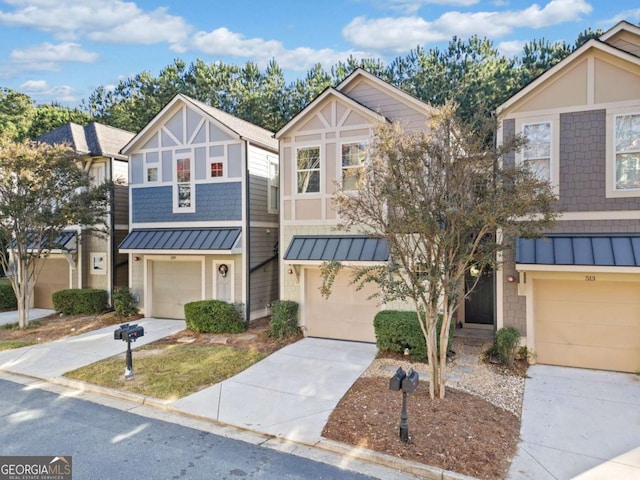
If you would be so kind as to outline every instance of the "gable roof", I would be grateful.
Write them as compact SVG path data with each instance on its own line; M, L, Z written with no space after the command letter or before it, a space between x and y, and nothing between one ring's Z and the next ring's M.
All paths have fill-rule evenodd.
M632 31L637 30L640 36L640 29L626 22L621 22L597 39L592 39L586 42L579 48L525 86L501 105L497 107L496 112L498 116L503 112L511 107L541 85L567 67L591 49L595 49L609 54L636 65L640 65L640 57L637 56L609 44L604 41L612 36L611 32L617 33L623 30Z
M177 103L182 103L202 113L211 121L220 127L232 136L238 139L245 140L258 145L273 152L278 152L278 143L274 138L272 132L221 110L196 100L183 94L177 94L131 141L122 148L121 153L126 154L131 151L150 130L163 118L172 110Z
M302 119L308 115L314 108L329 96L332 95L347 103L353 108L371 117L375 120L388 122L390 120L368 106L365 105L352 98L347 92L360 81L364 79L387 93L391 96L424 112L429 115L435 111L434 107L424 102L396 87L388 83L367 71L359 67L349 75L336 87L328 87L298 113L274 135L276 138L280 138L289 130Z
M136 135L131 132L95 122L92 122L84 126L71 122L59 127L36 138L35 141L54 145L56 144L69 143L75 152L82 155L88 155L94 157L103 156L123 160L127 160L127 156L120 154L120 149Z
M278 139L299 122L313 111L317 105L321 104L328 97L333 96L347 104L352 108L370 118L374 121L380 121L385 122L389 121L387 118L355 100L336 89L332 87L328 87L322 92L279 130L275 134L275 138Z

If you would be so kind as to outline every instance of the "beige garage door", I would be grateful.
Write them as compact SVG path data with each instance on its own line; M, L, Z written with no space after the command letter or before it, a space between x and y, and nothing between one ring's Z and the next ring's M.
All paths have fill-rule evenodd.
M636 372L640 371L640 282L619 282L538 280L535 284L535 338L537 359L539 363L619 371Z
M202 262L154 261L151 264L151 315L158 318L165 318L184 319L184 304L193 301L202 299Z
M306 271L306 317L309 336L346 340L369 342L375 342L373 323L374 316L380 309L376 304L376 300L369 300L368 296L374 291L372 287L368 287L356 292L355 286L350 284L351 276L348 271L341 271L336 278L332 288L332 293L328 300L322 297L319 290L322 284L322 280L319 270L310 269Z
M38 262L45 262L34 289L34 308L53 308L52 294L57 291L70 288L69 279L69 270L70 266L67 260L63 258L54 258L50 257L45 260L39 259Z

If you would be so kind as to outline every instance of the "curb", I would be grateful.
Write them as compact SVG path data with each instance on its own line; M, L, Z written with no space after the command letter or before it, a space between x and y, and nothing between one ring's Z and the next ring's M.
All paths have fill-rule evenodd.
M139 394L115 389L63 377L47 378L40 378L0 369L0 371L14 376L41 381L85 392L89 392L126 401L134 405L150 407L191 419L223 427L231 428L237 431L250 433L264 439L259 445L268 446L270 440L308 447L392 469L398 472L405 473L427 480L478 480L476 478L439 468L377 452L369 449L358 447L327 439L323 439L314 443L304 442L267 434L262 432L225 423L211 418L193 414L174 408L169 401Z
M314 448L376 464L414 475L427 480L477 480L476 478L439 468L399 458L364 448L358 447L327 439L323 439L318 442L312 443L292 440L285 437L280 437L266 434L262 432L224 423L211 418L193 414L174 408L169 401L163 400L148 396L123 391L62 377L57 377L48 381L68 387L111 396L138 404L152 407L201 421L229 427L261 436L266 440L274 439Z

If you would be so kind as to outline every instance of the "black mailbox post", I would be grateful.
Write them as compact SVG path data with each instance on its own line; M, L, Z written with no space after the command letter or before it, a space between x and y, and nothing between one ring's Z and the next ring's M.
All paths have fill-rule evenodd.
M411 393L415 392L419 383L419 374L412 369L410 369L407 373L400 367L390 380L389 389L393 391L402 391L403 395L403 399L401 415L401 422L399 428L399 435L402 441L406 443L409 441L409 436L407 420L408 419L407 410L407 393Z
M126 362L125 375L124 373L125 379L131 379L134 377L132 365L132 359L131 342L136 340L138 338L144 336L144 328L136 324L131 325L129 324L122 324L119 328L114 331L114 339L128 342L127 343Z

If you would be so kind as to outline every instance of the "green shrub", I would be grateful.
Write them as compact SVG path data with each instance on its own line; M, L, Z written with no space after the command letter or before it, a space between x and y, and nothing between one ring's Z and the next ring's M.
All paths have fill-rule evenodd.
M416 312L409 311L386 310L377 313L374 319L374 327L376 338L377 347L382 351L404 352L406 348L413 359L424 361L427 359L427 352L426 341L422 332ZM455 323L451 322L449 333L447 350L451 349L455 327ZM437 325L438 338L442 327L442 318L440 315ZM438 349L440 348L438 339Z
M496 332L495 341L495 352L500 362L510 368L513 366L516 354L518 352L521 335L519 331L513 327L503 327Z
M298 312L298 303L291 301L277 300L272 303L272 314L270 322L268 334L270 337L280 339L300 334L301 330L298 324L297 314Z
M17 309L17 299L15 293L11 284L8 280L2 280L0 283L0 310L13 310Z
M98 289L67 289L54 292L52 296L53 305L55 310L65 315L94 314L98 314L104 311L106 307L108 298L107 291Z
M132 291L129 287L123 286L118 286L114 288L113 295L113 304L116 314L121 317L127 317L138 313L138 309L135 305L135 299Z
M245 330L246 326L242 319L242 315L235 306L226 302L215 300L202 300L188 303L184 305L184 309L187 328L195 332L212 333L238 333Z

